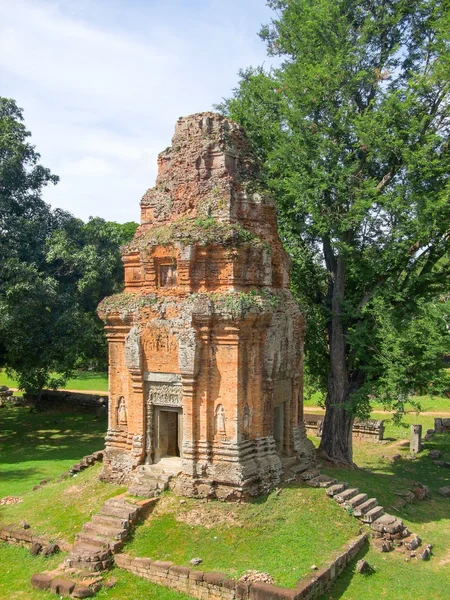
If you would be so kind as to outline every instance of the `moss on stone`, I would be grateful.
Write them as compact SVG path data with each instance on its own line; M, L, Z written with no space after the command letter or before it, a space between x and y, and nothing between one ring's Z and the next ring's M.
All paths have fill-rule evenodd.
M213 292L194 294L190 295L190 300L196 302L197 306L201 304L202 300L211 302L209 310L216 314L230 314L233 316L241 316L248 313L260 313L271 312L283 304L285 293L281 291L277 293L267 290L253 290L249 292L232 291L226 292Z
M191 218L183 217L169 224L153 227L133 240L122 248L123 253L136 252L143 250L148 247L157 245L166 246L174 245L178 243L187 246L195 244L205 246L215 244L231 248L235 248L246 245L263 248L268 244L254 234L238 224L218 221L211 217L204 217Z
M98 306L97 312L106 320L107 316L113 313L119 314L122 319L125 319L132 314L136 313L141 309L150 306L154 306L158 301L156 294L141 294L125 293L125 292L105 298Z

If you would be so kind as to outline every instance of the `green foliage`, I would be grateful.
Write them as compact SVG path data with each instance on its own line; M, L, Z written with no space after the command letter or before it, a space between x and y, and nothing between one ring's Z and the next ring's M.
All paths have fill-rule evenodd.
M138 224L133 222L122 224L106 221L100 218L92 218L86 223L74 218L69 227L54 231L46 245L46 260L59 285L59 289L66 291L77 304L82 320L82 334L77 338L76 353L76 360L71 362L72 366L83 367L92 366L99 370L107 368L107 348L103 324L96 316L97 306L104 297L121 292L123 285L123 268L120 251L120 247L132 239Z
M351 413L366 412L370 395L377 394L393 405L413 390L432 390L440 377L440 356L449 351L448 302L439 303L449 290L450 156L449 148L450 112L450 15L448 3L441 0L390 1L322 0L270 0L269 5L275 10L273 22L260 31L270 54L281 58L281 66L268 72L261 68L245 70L234 96L220 108L243 125L264 166L263 182L278 201L281 237L294 260L293 289L303 306L307 317L306 364L311 387L328 393L327 407L345 406Z
M13 100L0 98L0 260L2 267L0 278L0 367L6 367L10 374L14 374L19 386L28 392L37 393L44 387L56 387L62 385L76 366L94 365L106 369L106 342L101 322L96 317L96 305L106 295L120 291L123 277L119 247L132 238L137 227L135 223L118 224L106 222L102 219L92 219L86 224L61 210L52 210L41 199L42 187L59 180L39 163L39 155L28 141L30 134L24 127L22 113Z

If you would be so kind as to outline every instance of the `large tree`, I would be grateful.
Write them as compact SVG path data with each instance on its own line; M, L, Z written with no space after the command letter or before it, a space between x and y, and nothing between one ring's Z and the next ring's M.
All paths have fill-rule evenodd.
M0 366L8 369L18 381L19 386L28 392L39 393L43 387L55 387L61 385L79 365L106 368L106 343L103 325L96 315L97 305L104 296L120 291L123 281L119 246L130 240L138 225L134 223L118 224L95 218L86 223L59 209L53 210L42 200L42 191L45 185L58 182L58 178L39 163L40 157L29 140L30 133L24 125L22 112L13 100L0 97Z
M448 303L444 300L449 289L450 209L450 5L443 0L269 0L268 5L276 12L271 24L261 29L269 54L280 58L279 66L268 71L258 68L245 71L233 96L221 108L244 126L264 166L260 189L270 189L279 204L281 234L294 260L293 285L308 316L307 359L308 376L326 391L326 406L321 451L332 460L352 465L351 433L354 415L367 413L370 397L375 394L396 407L412 393L439 388L441 369L440 355L448 342Z

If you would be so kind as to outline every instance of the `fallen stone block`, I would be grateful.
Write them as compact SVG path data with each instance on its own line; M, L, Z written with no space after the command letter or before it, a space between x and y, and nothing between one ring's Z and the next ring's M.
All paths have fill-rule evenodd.
M56 578L51 581L50 587L50 591L54 594L64 597L69 597L75 587L75 583L70 580L62 578Z
M369 564L366 560L362 559L357 562L356 567L356 572L362 574L366 574L371 572L372 570L371 566Z
M42 573L37 573L39 574L34 574L31 579L31 585L36 588L38 589L45 590L49 589L51 584L52 578L50 575Z
M81 584L76 584L71 594L72 598L82 599L91 597L94 595L94 591L88 586Z

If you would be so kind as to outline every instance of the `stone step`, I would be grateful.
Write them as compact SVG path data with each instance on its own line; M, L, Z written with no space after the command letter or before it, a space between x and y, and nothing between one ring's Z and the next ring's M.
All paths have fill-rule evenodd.
M380 506L376 506L364 514L362 515L361 520L366 523L371 523L375 521L384 514L384 509Z
M130 529L130 521L127 519L123 519L114 515L94 514L91 520L92 522L112 527L117 527L123 529Z
M325 475L320 475L316 477L307 481L307 485L317 488L326 488L333 484L334 484L338 481L337 480Z
M98 514L106 516L111 516L118 517L125 520L132 521L136 520L138 515L138 508L119 507L117 506L109 505L105 503L100 510Z
M108 548L114 553L121 549L123 545L123 540L118 540L105 538L97 535L90 532L81 532L76 535L75 542L83 542L94 545L97 543L102 544L103 547Z
M135 468L134 474L145 475L160 475L164 473L164 468L158 465L140 465Z
M158 496L161 494L161 490L156 488L146 486L132 485L128 491L129 494L135 496L140 496L146 498L153 498Z
M85 544L96 547L100 550L105 549L109 550L109 542L103 539L95 537L93 534L83 533L85 532L80 532L76 534L75 541L75 545L78 546L78 544Z
M356 517L360 517L368 512L372 509L376 507L378 503L376 498L371 498L360 504L356 507L354 508L353 515Z
M335 495L334 494L334 499L340 504L341 504L349 500L358 494L359 494L359 489L355 488L348 488L341 492Z
M371 523L371 528L376 531L382 533L387 533L394 534L399 532L404 529L403 521L393 516L388 514L384 514L377 519Z
M107 569L113 565L113 561L112 557L104 561L88 561L75 558L68 556L65 560L65 565L70 568L73 568L87 570L94 573L97 573Z
M303 473L309 469L309 463L305 462L307 463L303 463L293 464L293 465L289 467L289 470L296 475Z
M116 507L122 509L126 509L130 511L136 510L139 508L138 507L124 498L125 497L114 497L105 501L104 506L112 507Z
M127 538L127 531L120 527L112 527L101 524L91 522L83 524L82 531L88 533L93 533L94 535L103 537L108 539L115 540L121 540Z
M74 545L69 555L69 557L88 561L89 559L101 561L106 559L111 556L111 552L109 548L100 548L91 544L81 542Z
M347 482L339 482L335 484L330 486L326 489L326 494L331 497L335 496L337 494L342 492L347 489L348 485Z
M368 495L363 493L359 493L343 503L344 508L350 508L354 509L355 508L366 501L367 501L368 497Z
M161 477L156 478L154 477L138 477L132 480L132 485L146 486L146 487L165 490L168 489L170 479Z

